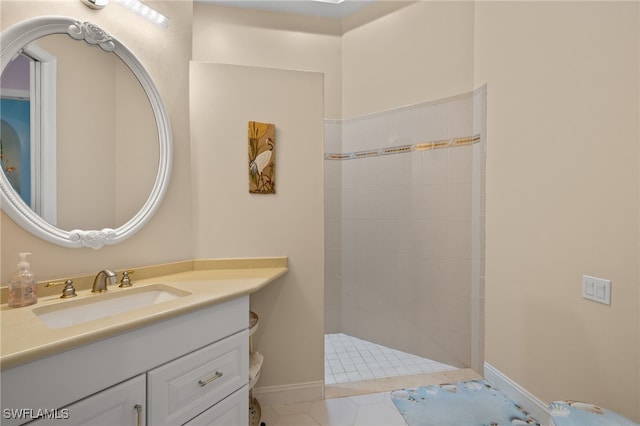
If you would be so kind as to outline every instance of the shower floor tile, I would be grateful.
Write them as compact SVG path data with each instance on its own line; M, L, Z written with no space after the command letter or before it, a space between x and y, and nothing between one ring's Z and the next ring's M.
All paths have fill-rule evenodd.
M454 370L458 368L373 343L341 333L325 335L325 384L329 385L339 383L408 375Z

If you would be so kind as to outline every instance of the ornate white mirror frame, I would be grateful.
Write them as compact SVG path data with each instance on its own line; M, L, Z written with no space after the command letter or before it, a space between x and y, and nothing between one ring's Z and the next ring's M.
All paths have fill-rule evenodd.
M170 123L159 93L150 76L138 59L124 45L95 25L66 17L40 17L24 21L6 29L0 36L0 72L4 70L10 61L28 44L41 37L51 34L67 34L77 40L83 40L87 43L100 46L104 51L114 53L128 66L139 81L149 99L157 124L159 151L159 159L158 170L152 191L143 207L128 221L116 229L106 228L99 230L87 230L77 229L66 231L53 226L33 211L21 198L12 187L4 173L0 171L0 206L5 213L24 229L43 240L66 247L90 247L97 250L106 244L114 244L129 238L143 227L157 210L166 192L171 174L173 146Z

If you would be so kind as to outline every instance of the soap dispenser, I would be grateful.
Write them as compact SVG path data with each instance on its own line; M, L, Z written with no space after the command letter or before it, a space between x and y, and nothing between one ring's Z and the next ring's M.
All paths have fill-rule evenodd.
M9 277L8 294L8 307L19 307L28 306L37 303L37 284L35 276L30 269L30 265L25 258L32 253L20 253L19 255L21 260L18 264L18 270Z

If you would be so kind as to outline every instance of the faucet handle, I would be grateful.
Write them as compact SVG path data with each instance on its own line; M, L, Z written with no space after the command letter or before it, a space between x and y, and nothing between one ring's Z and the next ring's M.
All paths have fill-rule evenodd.
M132 281L131 283L130 275L134 274L135 271L131 270L127 271L123 271L122 276L122 278L119 287L123 288L132 286Z
M65 286L61 295L60 298L69 298L77 296L73 283L74 282L70 279L69 279L65 281Z
M45 285L45 287L53 287L61 285L65 286L60 297L61 298L69 298L73 297L77 295L74 287L72 279L68 279L65 281L50 282Z

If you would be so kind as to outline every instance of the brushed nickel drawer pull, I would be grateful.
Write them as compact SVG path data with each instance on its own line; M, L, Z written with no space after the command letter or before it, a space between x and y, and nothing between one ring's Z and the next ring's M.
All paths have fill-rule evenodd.
M142 405L140 404L136 404L134 407L137 413L137 426L142 426Z
M223 376L223 373L219 371L215 371L217 372L210 378L206 380L199 380L198 382L201 387L203 387L217 379Z

